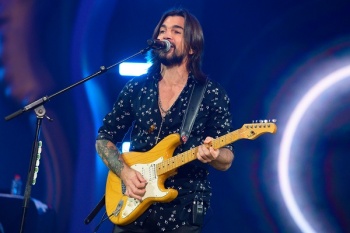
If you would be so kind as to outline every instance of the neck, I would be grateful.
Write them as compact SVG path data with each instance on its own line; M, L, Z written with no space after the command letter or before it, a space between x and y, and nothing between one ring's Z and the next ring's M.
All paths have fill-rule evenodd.
M171 67L167 67L162 65L161 69L161 73L163 82L169 85L182 85L187 82L188 77L189 73L186 67L182 66Z

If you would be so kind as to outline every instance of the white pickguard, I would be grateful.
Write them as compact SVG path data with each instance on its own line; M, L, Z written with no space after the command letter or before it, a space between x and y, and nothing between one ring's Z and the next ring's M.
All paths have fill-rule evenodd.
M147 181L148 182L146 186L146 192L142 199L143 200L150 197L164 197L168 192L164 192L159 189L158 184L158 178L156 170L156 164L157 164L163 161L163 158L158 159L152 163L148 164L135 164L130 167L142 174L142 175ZM125 207L122 212L122 217L125 218L131 213L139 206L141 202L138 199L128 197Z

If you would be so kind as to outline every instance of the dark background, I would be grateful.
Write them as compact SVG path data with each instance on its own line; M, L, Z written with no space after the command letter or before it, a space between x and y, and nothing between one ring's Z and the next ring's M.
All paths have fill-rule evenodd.
M0 112L3 119L0 123L0 191L9 194L11 182L15 174L20 174L26 182L37 117L33 111L28 111L9 121L5 121L4 117L22 108L26 105L44 96L50 96L62 89L98 71L101 65L109 66L145 48L154 28L164 11L172 7L183 6L192 12L202 24L205 36L205 49L203 69L211 78L218 81L226 88L231 99L234 128L240 128L245 124L256 120L277 119L278 130L276 134L266 134L254 140L240 140L235 143L235 161L227 172L211 171L213 194L212 209L205 224L204 232L350 232L349 178L350 98L349 90L350 76L349 68L339 76L336 72L350 65L350 1L344 0L321 1L317 0L272 0L224 1L194 0L190 1L152 0L145 1L33 0L0 0ZM119 76L117 67L100 76L61 95L54 96L45 105L47 115L55 121L43 120L40 138L44 143L37 183L32 189L32 197L48 205L55 214L53 222L47 221L53 232L93 232L102 216L103 209L91 224L84 226L84 220L104 194L107 170L95 152L94 143L97 130L105 113L109 111L120 90L130 78ZM111 224L107 219L98 232L110 232ZM0 211L11 214L20 210L0 205ZM136 56L132 61L144 61L143 56ZM306 107L300 111L302 102ZM314 97L305 97L312 92ZM286 146L288 137L292 141ZM6 219L0 219L4 226Z

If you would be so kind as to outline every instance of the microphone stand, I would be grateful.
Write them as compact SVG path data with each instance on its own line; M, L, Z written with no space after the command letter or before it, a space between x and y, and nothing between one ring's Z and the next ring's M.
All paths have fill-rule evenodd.
M24 229L25 222L26 216L26 212L28 208L28 203L30 199L32 185L36 184L35 183L36 177L34 178L36 162L38 158L38 150L40 130L42 124L42 120L44 116L49 120L52 121L52 119L46 115L46 111L44 107L44 104L53 98L83 83L104 73L125 61L126 61L138 55L145 53L153 47L150 43L149 46L130 56L106 68L105 66L101 66L100 70L73 84L49 96L45 96L27 105L23 108L5 117L5 120L8 121L18 116L23 113L28 111L34 109L37 117L35 135L34 141L32 145L31 157L26 184L24 195L23 204L23 209L21 222L20 229L20 233L22 233ZM103 208L100 203L98 209ZM90 221L93 219L89 219L89 223Z

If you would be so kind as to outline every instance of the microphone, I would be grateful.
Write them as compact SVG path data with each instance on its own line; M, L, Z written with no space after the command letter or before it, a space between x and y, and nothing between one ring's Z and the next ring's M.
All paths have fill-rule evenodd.
M163 52L167 52L169 51L171 47L171 43L167 40L161 40L155 39L157 40L152 39L148 39L150 40L147 40L148 45L153 49L159 50L163 50Z

